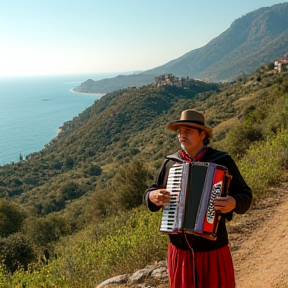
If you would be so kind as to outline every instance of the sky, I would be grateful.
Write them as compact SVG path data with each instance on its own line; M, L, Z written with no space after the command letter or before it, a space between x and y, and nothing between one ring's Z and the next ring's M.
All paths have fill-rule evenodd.
M229 28L233 21L259 8L287 2L278 0L179 0L15 0L0 0L0 76L60 75L67 74L135 72L148 70L160 66L193 50L204 46L213 39Z

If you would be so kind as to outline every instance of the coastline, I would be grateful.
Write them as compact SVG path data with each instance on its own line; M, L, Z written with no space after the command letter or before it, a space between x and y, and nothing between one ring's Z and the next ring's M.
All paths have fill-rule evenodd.
M55 136L53 137L51 141L56 140L58 140L59 135L63 132L63 131L62 127L64 126L60 126L57 131Z
M80 94L72 89L78 84L72 82L80 83L83 75L60 75L62 76L25 77L21 78L13 77L1 82L1 107L0 132L1 136L0 159L0 166L14 162L15 163L19 161L19 154L28 155L40 151L56 137L61 138L65 132L60 128L65 122L70 121L101 98L105 94L97 93L88 95Z
M88 95L99 96L99 99L107 93L86 93L75 91L72 89L74 88L70 89L70 92L81 94L82 94ZM53 140L57 140L59 135L63 132L63 127L64 123L63 125L59 127L57 131L55 136L54 136Z
M56 138L60 135L59 134L63 132L63 129L60 127L57 131L55 138Z
M73 89L69 90L74 93L84 94L88 95L99 96L100 98L107 94L108 93L90 93L82 92L74 91Z

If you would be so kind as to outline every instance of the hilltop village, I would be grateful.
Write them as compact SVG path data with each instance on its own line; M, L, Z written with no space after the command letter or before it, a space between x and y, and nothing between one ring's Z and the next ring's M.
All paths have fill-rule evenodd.
M170 73L162 75L155 77L155 84L151 84L157 87L168 85L174 85L180 87L184 87L196 81L198 81L207 82L203 80L198 80L191 77L178 77ZM274 70L278 72L283 72L288 71L288 53L285 53L283 56L274 62Z
M200 81L200 80L197 80L191 77L177 77L170 73L170 74L161 75L157 77L155 77L155 84L153 84L157 87L168 85L174 85L179 87L183 87L187 86L192 83L196 81ZM202 80L201 81L202 82L206 82Z
M274 67L275 71L280 72L288 71L288 53L285 53L284 56L274 62Z

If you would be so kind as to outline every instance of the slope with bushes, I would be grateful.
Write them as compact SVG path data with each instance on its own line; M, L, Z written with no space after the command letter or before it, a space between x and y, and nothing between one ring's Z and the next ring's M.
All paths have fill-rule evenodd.
M239 77L233 84L208 85L204 83L201 88L189 87L185 89L171 86L159 88L148 87L126 89L108 94L78 117L64 125L64 131L58 140L54 140L41 151L32 155L29 160L1 167L0 186L1 197L0 214L8 221L1 226L1 256L3 260L0 269L0 281L6 287L64 287L91 287L111 276L134 271L156 260L161 260L165 257L167 240L166 236L158 234L160 215L149 213L141 204L143 191L152 182L165 156L179 148L174 134L165 128L169 121L178 119L182 109L193 108L202 111L207 115L207 123L214 129L213 147L226 150L235 158L245 178L254 191L256 201L267 188L278 181L282 171L286 170L288 152L287 141L288 77L287 73L276 73L267 66L248 76ZM7 218L9 211L13 211L14 218ZM7 228L14 225L16 230L11 231Z

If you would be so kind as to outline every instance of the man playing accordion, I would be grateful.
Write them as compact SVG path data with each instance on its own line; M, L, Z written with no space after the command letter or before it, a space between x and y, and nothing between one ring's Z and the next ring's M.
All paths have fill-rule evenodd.
M214 208L217 213L221 215L216 232L216 241L212 240L193 234L180 233L176 234L169 234L170 242L168 246L167 258L170 288L234 288L235 284L234 269L228 241L228 234L226 228L226 220L231 221L234 212L238 214L244 214L250 207L252 200L252 191L241 175L233 159L225 152L210 148L208 145L212 136L212 130L205 125L205 118L203 114L194 110L189 109L182 112L179 120L169 123L167 128L178 133L178 138L182 148L174 154L167 156L160 170L157 181L145 191L144 196L145 205L153 212L159 211L164 205L169 203L172 197L171 192L166 189L167 181L170 168L176 163L191 162L205 162L218 164L228 168L229 173L232 177L229 187L229 193L224 197L217 197L214 201Z

